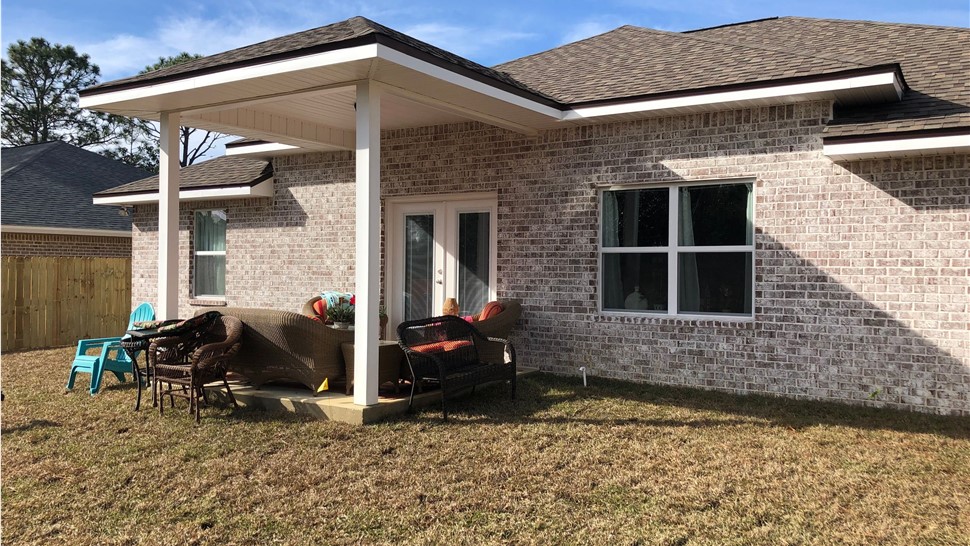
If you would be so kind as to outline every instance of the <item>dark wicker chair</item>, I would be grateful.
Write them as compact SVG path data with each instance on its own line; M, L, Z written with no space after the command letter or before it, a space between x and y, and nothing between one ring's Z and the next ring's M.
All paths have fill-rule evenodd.
M240 350L243 325L239 319L229 316L217 316L212 320L201 324L196 328L176 336L157 338L151 344L148 352L151 366L154 371L158 393L160 415L164 407L163 396L168 395L173 408L175 395L189 400L189 411L194 412L196 422L200 421L200 402L208 402L205 393L206 385L221 380L233 405L239 407L226 379L230 359ZM168 385L168 390L163 390L163 383ZM181 388L173 391L173 385Z
M483 336L474 326L462 319L452 316L441 316L401 323L397 329L400 346L406 355L413 379L409 405L409 410L413 402L416 385L420 382L437 382L441 388L443 420L447 420L447 398L459 391L492 381L509 381L511 388L511 397L515 398L516 376L516 361L514 348L508 340ZM488 342L504 345L503 358L498 359L483 358L483 350Z

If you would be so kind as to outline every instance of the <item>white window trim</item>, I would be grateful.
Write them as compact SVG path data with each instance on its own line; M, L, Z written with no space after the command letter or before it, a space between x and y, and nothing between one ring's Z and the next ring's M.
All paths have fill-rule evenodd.
M196 258L199 256L226 256L226 251L204 251L194 250L197 230L196 221L197 223L198 213L202 213L216 211L220 211L227 215L226 209L222 208L215 208L211 209L197 209L193 211L192 239L193 243L192 272L192 280L191 278L193 299L203 300L226 301L226 295L206 294L201 294L197 292L197 277L198 267ZM228 247L228 227L226 233L226 244Z
M755 318L757 272L755 268L756 262L757 211L756 178L728 178L712 180L691 180L673 183L614 185L600 187L598 192L597 231L597 313L604 316L651 318L660 318L730 322L753 322ZM721 313L677 313L678 303L678 254L686 252L751 252L751 290L752 298L750 314ZM729 184L750 184L752 193L752 245L711 246L678 246L679 213L678 188L711 185L724 185ZM668 246L658 247L603 247L603 201L605 192L616 191L661 188L668 189ZM666 311L627 311L607 310L603 308L604 281L602 256L610 253L648 253L667 254L668 279L667 288L668 302Z

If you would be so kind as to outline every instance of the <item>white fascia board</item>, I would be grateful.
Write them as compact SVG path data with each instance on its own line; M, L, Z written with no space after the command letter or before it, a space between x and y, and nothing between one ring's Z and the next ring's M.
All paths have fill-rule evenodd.
M273 179L271 178L253 186L232 186L203 189L182 189L179 193L179 201L208 200L239 199L257 197L273 197ZM132 205L158 203L160 194L156 191L142 193L113 196L95 197L93 201L94 205Z
M378 49L377 43L335 50L284 60L238 68L140 87L94 94L80 97L79 104L81 108L96 109L100 106L137 99L186 91L210 86L261 78L292 72L376 58Z
M880 86L895 86L898 95L901 91L901 85L895 72L889 72L814 82L760 87L749 89L683 96L597 106L581 107L568 110L563 114L563 121L581 120L603 116L702 106L711 106L723 103L731 103L791 96L801 96L831 93L835 91Z
M241 156L257 154L262 155L271 154L277 152L286 152L300 149L300 147L286 144L276 143L256 143L237 145L231 147L227 146L225 152L225 156Z
M562 111L557 108L551 107L465 76L416 58L378 43L378 57L382 59L460 87L548 116L556 120L562 119Z
M32 234L55 235L90 236L109 237L126 237L131 238L131 230L113 230L93 229L39 226L3 225L0 230L5 233L27 233Z
M913 138L883 140L864 142L823 144L823 154L835 160L846 160L922 154L950 153L961 151L970 151L970 132L962 135L932 136Z

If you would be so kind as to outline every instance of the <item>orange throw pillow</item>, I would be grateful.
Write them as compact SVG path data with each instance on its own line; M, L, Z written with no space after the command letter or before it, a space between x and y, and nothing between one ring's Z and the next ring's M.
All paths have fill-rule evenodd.
M443 341L413 346L411 350L424 353L434 353L447 352L472 345L472 342L465 340L454 340L450 341Z
M504 311L504 307L497 301L493 301L486 304L478 318L479 321L494 317Z
M325 319L326 317L327 305L326 301L321 299L313 303L313 309L317 316Z

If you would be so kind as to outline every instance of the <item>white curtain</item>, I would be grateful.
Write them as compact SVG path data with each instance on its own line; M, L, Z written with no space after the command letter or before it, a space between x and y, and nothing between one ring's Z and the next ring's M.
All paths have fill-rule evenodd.
M602 254L604 263L600 266L604 276L603 281L603 307L612 309L621 308L624 300L620 262L620 254ZM602 243L603 248L620 246L619 231L620 220L616 192L608 191L603 193ZM612 262L613 267L607 267L607 262Z
M751 307L753 299L752 292L753 257L748 257L745 262L744 307L744 313L752 313ZM754 240L753 209L754 205L753 198L753 188L750 184L746 186L747 192L746 225L746 244L751 245Z
M672 279L671 282L678 282L679 288L679 308L677 312L700 310L700 292L696 257L696 253L683 253L678 256L679 279ZM693 231L692 204L689 188L679 188L679 234L681 246L691 246L695 244Z

